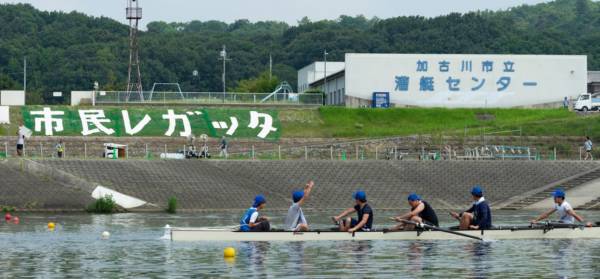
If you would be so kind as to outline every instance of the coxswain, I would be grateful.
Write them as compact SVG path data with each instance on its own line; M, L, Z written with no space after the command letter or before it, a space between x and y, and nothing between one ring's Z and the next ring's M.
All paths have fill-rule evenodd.
M255 197L253 205L246 212L240 221L240 231L247 232L265 232L270 231L270 224L268 218L263 216L259 216L259 211L265 208L266 200L264 196L260 195Z

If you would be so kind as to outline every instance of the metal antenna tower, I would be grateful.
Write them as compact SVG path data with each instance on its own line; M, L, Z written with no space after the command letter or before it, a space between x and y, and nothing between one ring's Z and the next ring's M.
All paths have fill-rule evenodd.
M128 0L128 5L126 9L126 16L130 24L130 41L129 46L130 50L129 61L126 99L127 103L130 99L131 93L138 93L140 101L144 101L140 67L139 59L138 28L139 22L142 18L142 9L139 5L139 0Z

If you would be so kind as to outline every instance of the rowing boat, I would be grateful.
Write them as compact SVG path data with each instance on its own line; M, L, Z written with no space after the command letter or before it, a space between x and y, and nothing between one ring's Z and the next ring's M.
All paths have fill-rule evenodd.
M470 236L484 240L507 240L530 239L600 239L600 227L585 227L559 228L544 226L546 227L505 227L486 230L454 231L463 235L439 231L428 230L414 231L387 232L381 231L351 233L330 231L315 231L299 233L289 232L241 232L230 230L214 230L202 228L169 228L171 241L255 241L259 242L274 241L308 241L381 240L448 240L471 239L464 236Z

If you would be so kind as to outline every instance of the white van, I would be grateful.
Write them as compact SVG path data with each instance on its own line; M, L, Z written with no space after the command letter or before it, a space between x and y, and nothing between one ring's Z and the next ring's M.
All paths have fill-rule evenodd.
M600 106L600 93L588 94L590 93L584 93L586 94L581 94L576 101L574 105L574 110L586 112L592 110L597 110Z

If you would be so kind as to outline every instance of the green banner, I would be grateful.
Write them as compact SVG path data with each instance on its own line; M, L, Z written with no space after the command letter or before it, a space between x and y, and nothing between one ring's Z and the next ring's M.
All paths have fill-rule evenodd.
M130 136L177 137L198 136L205 134L211 137L254 138L268 140L278 140L281 134L281 127L277 111L271 110L199 108L195 109L169 108L106 108L102 107L86 108L29 106L22 108L22 114L25 126L33 131L33 135L42 136L97 136L126 137Z

